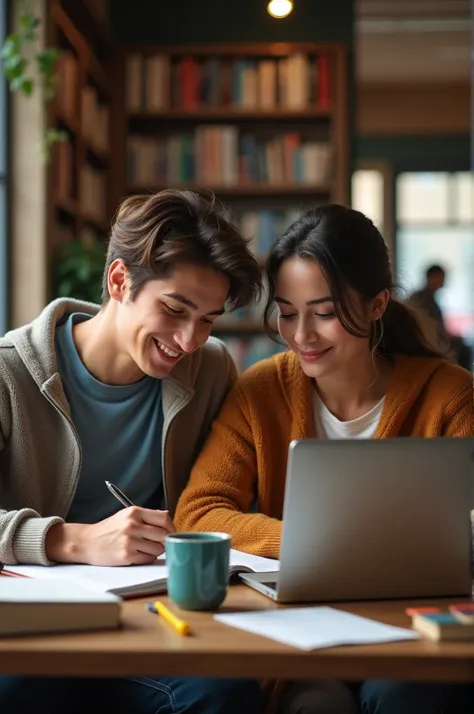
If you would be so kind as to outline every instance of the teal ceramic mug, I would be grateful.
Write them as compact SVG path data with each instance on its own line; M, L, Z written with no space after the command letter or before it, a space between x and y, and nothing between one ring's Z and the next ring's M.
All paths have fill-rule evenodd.
M173 534L166 537L165 544L166 558L168 573L167 583L168 593L172 601L181 608L189 610L212 610L218 608L226 597L229 579L229 565L231 536L224 533L195 533L190 532Z

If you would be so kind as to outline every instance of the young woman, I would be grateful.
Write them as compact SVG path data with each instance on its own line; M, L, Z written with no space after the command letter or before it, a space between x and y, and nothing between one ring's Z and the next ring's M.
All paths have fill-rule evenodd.
M386 245L377 228L362 213L337 205L329 205L312 210L295 222L273 246L267 264L269 291L264 320L268 329L274 305L278 306L277 330L290 349L258 364L242 375L224 404L178 505L174 524L180 530L226 531L232 534L234 548L277 559L279 553L288 444L295 438L385 438L401 436L431 437L444 436L468 437L474 435L472 383L470 373L447 362L425 335L414 312L393 297L393 283ZM366 682L357 688L356 697L364 712L418 714L462 709L468 688L458 686L397 683L377 680ZM285 712L302 711L318 714L354 712L355 701L342 684L333 683L300 685L284 693ZM257 498L258 513L249 512Z

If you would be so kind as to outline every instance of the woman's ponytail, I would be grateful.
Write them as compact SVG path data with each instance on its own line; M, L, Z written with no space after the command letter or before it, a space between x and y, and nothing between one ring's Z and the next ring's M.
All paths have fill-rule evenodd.
M377 350L380 356L389 358L397 354L403 354L411 356L426 356L441 357L446 356L449 348L449 344L443 344L444 340L440 335L435 321L427 317L417 310L397 300L390 298L385 312L382 318L382 337Z

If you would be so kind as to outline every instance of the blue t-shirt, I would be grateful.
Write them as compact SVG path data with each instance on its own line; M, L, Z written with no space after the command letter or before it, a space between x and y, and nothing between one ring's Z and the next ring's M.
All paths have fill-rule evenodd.
M161 381L147 376L133 384L116 386L104 384L93 377L82 363L73 339L73 324L88 319L89 315L74 312L56 331L56 347L59 369L65 393L69 403L73 422L81 443L83 459L77 489L67 517L68 522L95 523L115 513L122 507L105 486L105 479L117 485L136 505L149 508L162 508L164 504L161 459L161 444L163 424L162 396Z

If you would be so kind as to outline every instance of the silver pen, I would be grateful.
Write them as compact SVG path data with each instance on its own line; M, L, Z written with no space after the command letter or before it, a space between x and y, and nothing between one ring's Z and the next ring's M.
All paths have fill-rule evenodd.
M112 495L125 507L129 507L135 505L120 489L109 481L105 481L106 486Z

